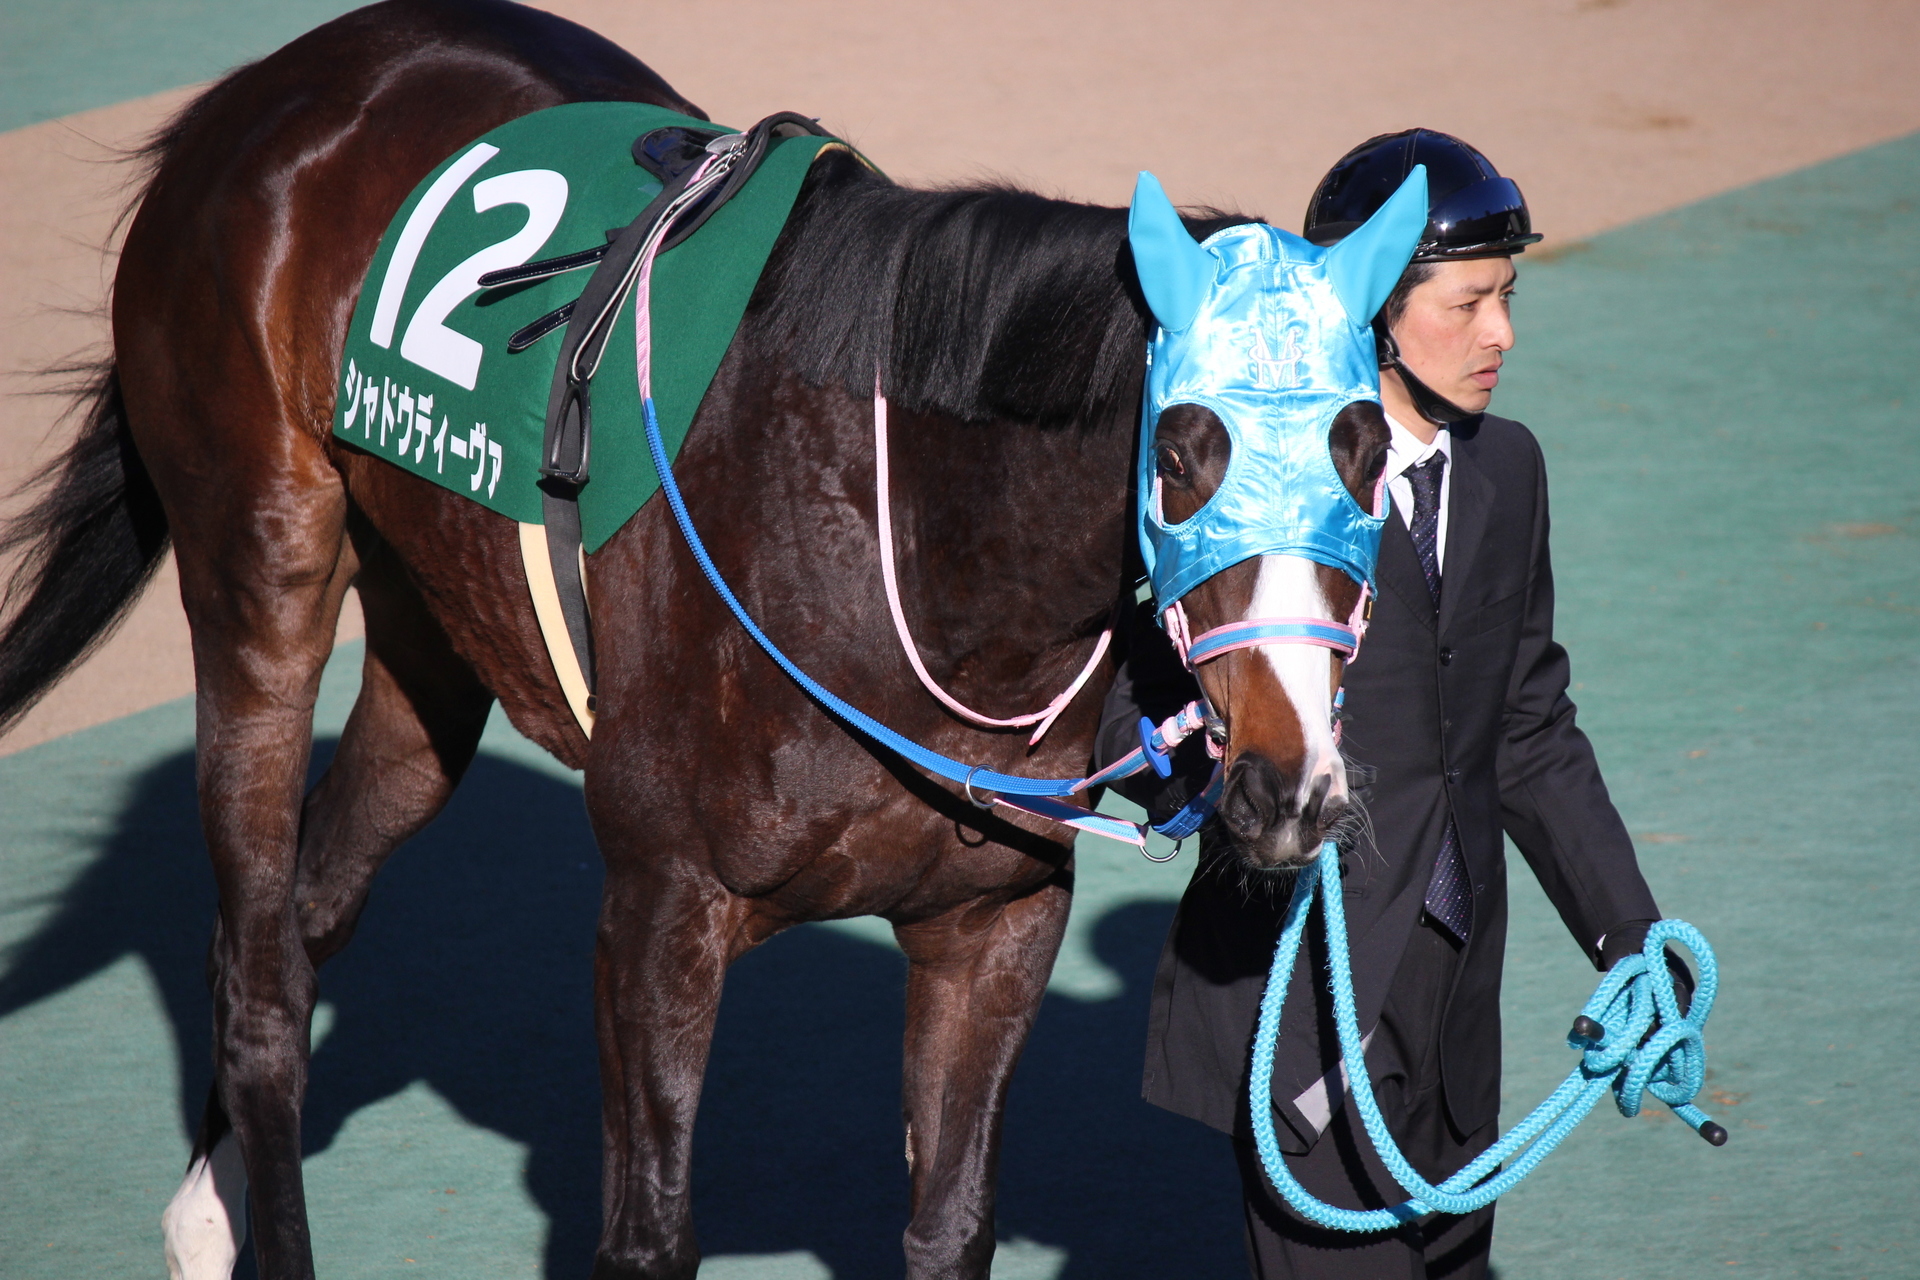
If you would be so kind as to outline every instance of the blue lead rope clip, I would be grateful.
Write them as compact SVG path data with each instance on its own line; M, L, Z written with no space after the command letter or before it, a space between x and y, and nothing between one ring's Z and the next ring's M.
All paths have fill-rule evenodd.
M1157 727L1149 718L1141 716L1138 723L1138 731L1142 749L1146 759L1157 776L1163 779L1170 777L1172 772L1170 753L1157 747L1155 743Z

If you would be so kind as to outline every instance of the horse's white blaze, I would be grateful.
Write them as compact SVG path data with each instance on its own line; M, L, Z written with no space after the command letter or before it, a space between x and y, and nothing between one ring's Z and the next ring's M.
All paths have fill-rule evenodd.
M1300 719L1307 752L1296 798L1303 807L1323 777L1328 780L1327 803L1347 798L1346 772L1331 729L1334 651L1316 645L1292 643L1262 645L1258 651L1273 669ZM1292 555L1269 555L1261 557L1248 618L1284 617L1322 619L1344 624L1345 618L1335 618L1319 582L1315 562Z
M162 1216L166 1263L172 1280L229 1280L245 1237L245 1169L236 1135L228 1133L208 1156L195 1159Z

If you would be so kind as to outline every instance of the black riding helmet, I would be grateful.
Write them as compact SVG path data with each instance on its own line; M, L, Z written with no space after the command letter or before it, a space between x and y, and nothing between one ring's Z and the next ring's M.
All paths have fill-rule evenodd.
M1429 224L1411 260L1415 263L1510 255L1544 238L1532 232L1527 205L1517 185L1500 174L1483 154L1452 135L1425 129L1415 129L1373 137L1352 150L1329 170L1311 199L1303 235L1322 247L1340 240L1371 217L1399 187L1416 165L1426 165L1429 196Z
M1500 174L1481 152L1451 135L1425 128L1374 137L1354 148L1328 171L1311 199L1303 235L1322 247L1337 242L1370 218L1399 187L1415 165L1426 165L1429 196L1429 222L1410 262L1417 264L1517 254L1544 237L1532 232L1528 207L1517 185ZM1416 408L1428 419L1444 426L1476 416L1430 389L1405 366L1382 315L1373 320L1381 367L1396 370Z

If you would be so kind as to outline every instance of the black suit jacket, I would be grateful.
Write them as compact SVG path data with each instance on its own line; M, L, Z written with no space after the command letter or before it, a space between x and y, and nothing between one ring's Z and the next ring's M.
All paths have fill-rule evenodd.
M1406 525L1396 512L1383 534L1374 617L1361 652L1346 676L1344 748L1350 762L1376 770L1367 804L1374 836L1347 852L1342 872L1362 1034L1373 1025L1419 915L1449 813L1456 823L1474 892L1474 926L1441 1027L1440 1064L1447 1105L1457 1129L1469 1133L1498 1118L1500 1041L1499 996L1507 913L1503 831L1521 849L1579 945L1599 967L1638 948L1657 910L1568 696L1568 655L1555 641L1545 462L1532 434L1515 422L1488 416L1454 428L1442 601L1437 618ZM1156 976L1144 1084L1147 1100L1229 1132L1247 1133L1247 1075L1253 1030L1289 886L1252 883L1226 860L1203 849L1201 866L1181 904ZM1330 1009L1319 958L1293 973L1272 1090L1274 1104L1293 1132L1281 1138L1297 1155L1312 1145L1341 1096ZM1192 682L1157 632L1136 636L1101 739L1103 756L1122 748L1138 710L1163 714L1192 696ZM1310 952L1324 957L1324 942L1310 934Z

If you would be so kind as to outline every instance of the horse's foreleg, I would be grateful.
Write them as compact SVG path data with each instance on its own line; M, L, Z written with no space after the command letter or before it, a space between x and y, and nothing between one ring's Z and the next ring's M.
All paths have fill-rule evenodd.
M911 1220L904 1238L909 1280L986 1280L994 1250L993 1210L1003 1108L1012 1071L1034 1020L1064 931L1071 893L1062 885L1051 883L991 914L976 908L895 929L910 962L903 1096L912 1184Z
M603 1089L603 1228L592 1276L597 1280L692 1280L699 1266L690 1202L691 1137L724 976L743 913L740 903L703 870L671 860L671 842L655 838L643 854L635 841L612 837L596 804L595 825L608 865L595 957L596 1011Z

